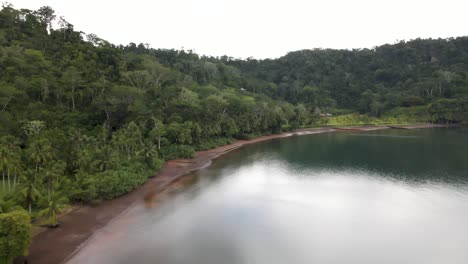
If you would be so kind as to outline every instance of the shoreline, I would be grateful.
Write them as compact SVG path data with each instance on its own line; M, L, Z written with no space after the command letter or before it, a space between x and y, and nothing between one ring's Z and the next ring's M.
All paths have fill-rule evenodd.
M129 209L136 203L144 202L146 207L151 207L154 196L160 193L173 183L179 180L185 175L204 168L210 166L213 160L243 146L274 139L295 136L339 132L349 132L370 131L388 129L414 129L447 127L446 125L428 124L418 124L420 125L394 126L366 126L344 127L324 127L299 129L294 131L260 137L248 140L238 140L230 144L203 151L197 151L192 159L179 159L166 161L158 174L150 178L142 185L122 196L111 200L107 200L95 206L83 205L60 217L61 227L54 229L46 229L34 235L32 244L29 249L29 254L26 258L32 263L46 264L65 263L75 255L86 242L92 238L95 233ZM21 263L25 258L18 258L14 263Z

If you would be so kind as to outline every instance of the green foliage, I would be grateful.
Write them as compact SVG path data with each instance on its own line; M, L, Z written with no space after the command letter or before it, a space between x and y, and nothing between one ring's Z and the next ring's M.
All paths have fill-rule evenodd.
M95 183L97 195L98 199L111 199L122 195L132 190L146 181L151 174L151 172L147 170L140 168L136 168L129 167L125 168L122 168L117 171L115 170L109 170L95 175Z
M40 216L46 216L50 225L54 227L57 226L57 215L61 212L66 208L66 204L68 200L63 194L56 192L52 192L47 200L45 208L41 211L39 213Z
M91 202L97 199L97 194L95 181L95 177L92 175L82 172L84 171L79 171L74 175L75 179L71 183L68 189L69 197L71 200L83 202Z
M327 120L327 126L347 126L370 125L383 125L400 124L404 124L413 123L416 121L411 119L404 116L403 117L399 116L396 117L392 116L381 117L379 118L366 115L362 115L357 113L355 114L351 114L326 118L322 118L323 120Z
M23 201L23 204L26 205L30 214L32 213L32 207L41 195L38 188L37 175L31 170L24 174L24 176L20 184L19 189L19 193L18 193L21 201Z
M211 139L206 139L202 141L197 145L197 149L200 150L206 150L214 148L220 146L226 145L234 142L235 140L231 138L213 138Z
M28 254L28 249L29 245L32 241L31 234L32 227L30 222L31 220L28 214L24 211L15 211L7 213L0 213L0 264L8 264L13 263L14 258Z
M194 147L186 145L171 145L165 147L161 149L161 156L166 160L170 160L180 158L190 158L194 157L195 151Z
M151 171L157 172L161 169L164 164L164 160L162 159L155 159L150 167L153 170Z
M402 107L397 107L387 112L382 116L387 117L392 117L398 120L393 124L412 123L419 123L426 122L430 120L429 112L428 111L428 107L424 105L424 106Z
M459 123L464 121L468 123L468 96L467 98L453 99L440 99L431 104L429 108L429 112L431 117L431 120L438 123Z
M18 210L21 210L22 208L16 204L15 200L10 197L7 196L3 197L1 193L0 196L0 214Z

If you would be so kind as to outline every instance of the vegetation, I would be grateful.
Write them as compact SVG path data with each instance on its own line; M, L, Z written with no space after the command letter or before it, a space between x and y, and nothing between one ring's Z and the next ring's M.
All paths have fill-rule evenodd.
M193 157L195 150L208 149L242 139L310 126L424 122L429 121L447 123L468 121L468 64L468 38L416 40L362 50L306 50L293 52L275 60L235 59L227 56L215 57L199 56L191 51L152 49L142 44L114 45L93 34L85 35L62 17L57 18L50 6L35 10L17 9L5 4L0 12L0 160L0 217L5 221L17 217L22 230L18 238L26 246L31 239L22 232L31 228L22 222L29 222L24 213L9 213L13 210L26 209L31 217L45 219L53 226L57 225L57 215L67 202L92 202L117 197L141 185L161 167L163 160ZM19 246L15 250L3 251L7 262L13 254L22 255L25 249ZM58 20L60 26L54 29L51 22Z
M440 117L445 114L439 107L435 106L429 116L419 121L442 121L455 122L468 121L462 115L466 110L468 94L468 63L468 37L458 37L460 38L401 41L393 45L385 45L371 49L342 50L319 49L290 52L286 56L273 60L234 60L230 58L220 58L229 65L236 67L242 72L246 81L243 87L249 91L266 94L275 99L281 99L296 104L302 104L308 109L321 109L322 111L339 114L344 112L366 114L376 117L387 116L396 108L405 108L400 113L405 113L407 108L422 107L430 105L439 105L443 108L452 107L456 114Z
M14 258L18 256L27 255L29 245L32 239L31 236L31 230L32 228L29 215L24 211L20 210L7 213L0 214L0 264L9 264L13 262Z

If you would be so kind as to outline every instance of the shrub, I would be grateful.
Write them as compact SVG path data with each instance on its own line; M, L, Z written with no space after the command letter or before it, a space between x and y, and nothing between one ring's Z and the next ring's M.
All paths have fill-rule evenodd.
M151 169L154 171L151 173L155 174L160 170L164 163L164 160L160 159L155 159L152 164Z
M95 181L96 191L98 198L105 199L111 199L122 195L132 190L138 186L144 183L148 178L150 172L147 169L145 170L127 167L121 170L111 170L100 173L95 175Z
M220 146L226 145L234 142L234 139L230 138L213 138L211 139L207 139L202 141L198 144L197 149L201 150L205 150L214 148Z
M169 145L171 146L166 146L163 148L161 148L160 153L164 160L170 160L180 158L190 158L194 157L195 151L193 147L192 146L184 145Z
M19 256L24 256L28 254L28 248L32 240L31 231L32 233L32 228L30 216L24 210L20 210L7 213L0 214L0 264L8 264L12 263L15 258Z
M97 197L96 191L95 178L85 173L79 172L75 176L75 180L69 184L68 195L70 199L75 201L90 202L94 201ZM66 181L65 178L62 182Z

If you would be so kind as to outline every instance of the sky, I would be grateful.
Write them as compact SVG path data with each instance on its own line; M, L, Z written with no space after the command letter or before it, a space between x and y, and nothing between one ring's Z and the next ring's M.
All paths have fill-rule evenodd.
M280 57L291 51L318 48L352 49L357 48L371 48L379 45L418 38L444 38L468 35L467 0L296 0L129 0L6 0L18 8L37 9L42 6L51 6L58 16L63 16L78 30L88 33L93 33L114 44L149 43L152 48L191 49L199 54L217 56L226 55L238 58L253 57L259 59Z

